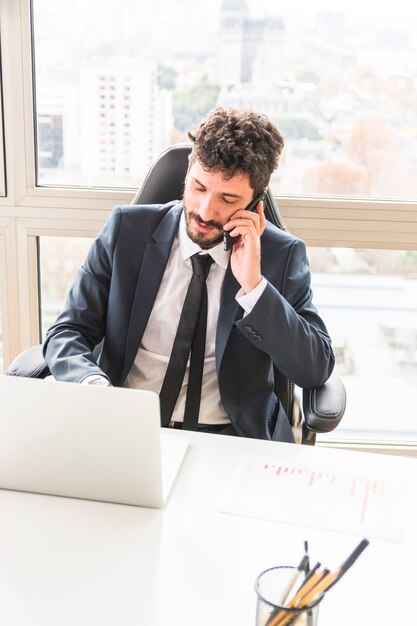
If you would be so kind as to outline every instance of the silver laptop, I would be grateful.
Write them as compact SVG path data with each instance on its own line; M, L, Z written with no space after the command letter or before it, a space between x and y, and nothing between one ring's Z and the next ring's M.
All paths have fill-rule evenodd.
M110 388L5 376L0 376L0 488L150 507L162 507L183 459L188 443L184 436L177 436L175 431L165 432L160 426L159 397L152 392L119 388Z

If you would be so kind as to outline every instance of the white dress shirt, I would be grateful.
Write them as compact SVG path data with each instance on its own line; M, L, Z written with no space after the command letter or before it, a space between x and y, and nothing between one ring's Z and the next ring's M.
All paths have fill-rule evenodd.
M191 256L201 251L200 247L189 238L186 232L184 213L181 215L178 234L174 239L169 259L134 363L124 383L125 387L150 390L159 394L165 374L189 283L192 275ZM222 405L219 392L215 361L215 341L222 286L230 254L223 249L223 242L207 251L214 260L207 279L208 304L207 329L199 423L207 424L228 424L229 419ZM262 293L266 285L264 277L260 284L247 295L241 289L236 297L246 314L250 312ZM183 422L189 371L188 363L179 396L172 417L173 421ZM98 377L88 377L83 382L89 384L101 383Z

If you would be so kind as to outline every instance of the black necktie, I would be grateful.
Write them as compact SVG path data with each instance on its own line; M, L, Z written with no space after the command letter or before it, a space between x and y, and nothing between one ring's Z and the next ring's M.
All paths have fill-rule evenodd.
M189 355L191 350L189 376L183 428L189 430L193 430L197 428L200 404L203 367L204 363L207 317L207 294L206 281L213 258L208 254L195 254L191 258L193 273L187 292L180 318L179 323L166 373L160 393L161 419L162 426L167 426L171 419L184 377Z

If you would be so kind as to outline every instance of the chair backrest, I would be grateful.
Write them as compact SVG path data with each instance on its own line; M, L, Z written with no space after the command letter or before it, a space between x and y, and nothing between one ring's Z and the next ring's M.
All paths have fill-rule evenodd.
M188 158L190 154L192 145L191 143L179 143L171 146L164 150L154 161L151 165L146 175L142 184L131 203L132 205L147 204L163 204L173 200L182 198L185 178L188 167ZM272 223L282 230L287 230L270 187L268 187L264 202L264 209L266 218Z

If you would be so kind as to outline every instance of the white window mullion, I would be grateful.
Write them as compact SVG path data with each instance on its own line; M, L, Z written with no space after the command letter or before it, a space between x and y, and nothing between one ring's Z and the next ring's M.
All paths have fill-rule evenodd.
M4 368L6 369L11 360L18 354L22 346L18 321L19 315L18 275L16 245L15 226L14 220L9 220L1 230L0 265L0 274L1 278L0 289L0 301L2 312L3 348L3 354Z
M0 7L0 17L2 53L2 64L3 84L9 87L3 91L4 117L4 131L6 166L6 177L9 202L16 205L26 196L28 172L28 168L31 164L31 154L33 154L33 125L30 121L33 116L33 110L31 94L31 68L30 54L29 3L11 0L2 0Z

